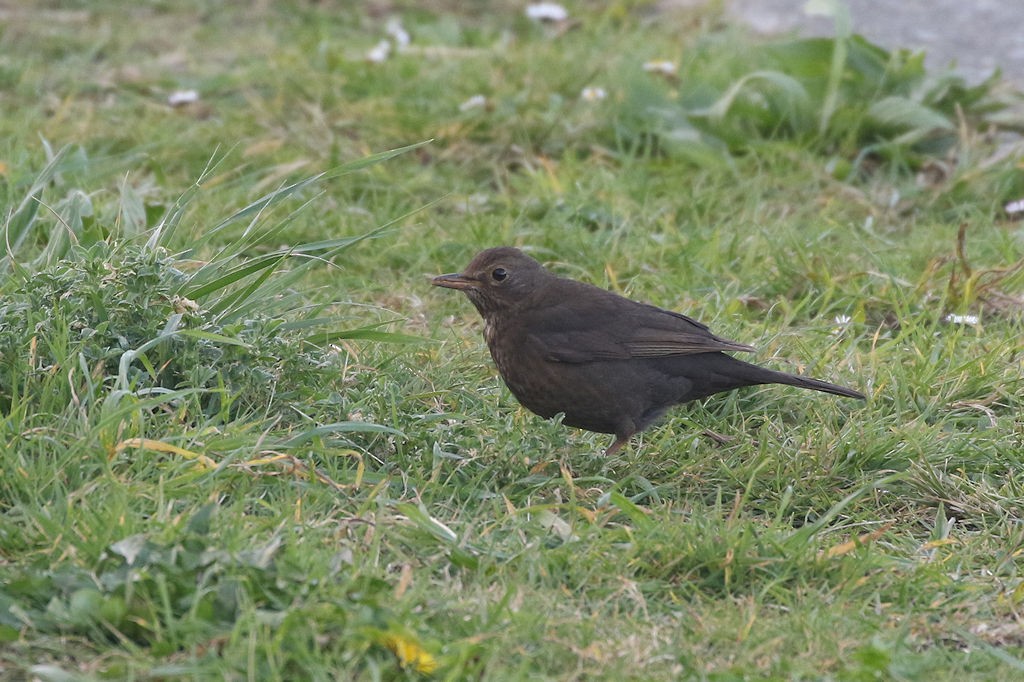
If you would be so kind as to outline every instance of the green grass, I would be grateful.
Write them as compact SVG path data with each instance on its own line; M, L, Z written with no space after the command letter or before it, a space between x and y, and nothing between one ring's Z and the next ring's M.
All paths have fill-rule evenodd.
M386 16L345 3L280 2L230 8L200 0L12 9L0 37L0 201L8 247L0 281L0 678L31 679L1015 679L1024 667L1024 529L1023 229L1002 207L1024 194L1018 156L1002 157L989 125L1021 125L999 106L1015 97L994 81L974 90L858 43L845 45L858 60L840 81L821 81L822 43L762 47L710 11L654 14L648 3L572 3L572 27L535 26L516 3L395 3L413 44L379 65L363 57L385 34ZM611 438L548 423L519 408L491 367L475 312L463 297L429 287L429 275L458 270L481 247L520 245L559 272L700 318L722 335L758 346L757 362L857 387L870 395L866 405L775 386L746 390L678 409L612 459L600 454ZM818 80L742 79L760 69L797 69L804 48ZM199 102L175 109L165 103L170 91L196 88ZM643 72L648 59L676 61L674 79ZM900 103L881 126L870 105L899 95ZM698 114L729 94L736 99L716 121ZM583 87L604 87L607 100L585 102ZM947 322L948 313L978 315L975 326ZM721 445L699 435L705 428L732 438ZM397 155L368 156L432 140ZM487 106L460 110L477 93Z

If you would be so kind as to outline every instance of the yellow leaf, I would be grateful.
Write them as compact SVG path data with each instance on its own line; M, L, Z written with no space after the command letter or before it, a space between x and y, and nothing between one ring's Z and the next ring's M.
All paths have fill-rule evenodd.
M932 549L953 544L959 544L958 540L954 538L944 538L940 539L929 541L922 545L921 549L926 550Z
M871 532L863 534L854 539L829 548L824 554L825 558L833 558L847 554L853 551L858 547L865 545L877 539L893 527L895 523L889 523Z
M438 665L436 659L417 642L411 638L401 634L390 633L383 636L383 644L393 652L398 659L401 666L406 669L411 668L423 674L429 674L436 670Z
M200 453L195 452L164 442L150 439L140 438L133 438L122 441L115 448L115 454L129 448L137 448L169 453L178 455L186 459L193 460L198 465L207 469L213 469L217 467L217 463L212 459Z
M1014 605L1019 604L1024 601L1024 582L1021 582L1014 590L1011 596L1011 600Z

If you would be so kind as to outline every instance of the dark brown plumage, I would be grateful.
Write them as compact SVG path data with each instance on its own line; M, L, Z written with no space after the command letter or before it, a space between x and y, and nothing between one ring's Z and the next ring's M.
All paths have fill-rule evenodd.
M639 303L594 286L554 275L517 248L501 247L480 251L463 272L434 277L433 285L464 291L485 321L484 335L493 359L506 384L522 405L546 419L563 412L563 423L577 428L616 435L606 454L614 454L634 435L662 416L671 406L749 385L783 384L861 399L866 397L855 390L806 377L767 369L733 358L722 351L754 351L752 347L715 336L706 326L682 314Z

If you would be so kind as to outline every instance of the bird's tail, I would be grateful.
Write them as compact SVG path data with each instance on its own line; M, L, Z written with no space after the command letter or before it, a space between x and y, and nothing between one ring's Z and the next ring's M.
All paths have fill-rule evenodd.
M676 361L676 366L672 367L676 375L688 377L687 390L684 400L695 400L717 393L751 385L776 384L788 385L857 399L865 400L867 396L853 389L800 375L791 374L748 363L725 353L708 353L691 356L680 356Z
M774 383L784 384L862 400L866 400L866 396L862 393L853 389L811 378L799 375L788 374L781 372L772 372L778 377L774 379Z
M759 370L754 375L759 383L767 384L772 383L787 385L858 399L866 400L866 396L862 393L853 389L804 376L786 373L754 365L749 365Z
M853 389L808 377L779 371L746 362L731 356L726 356L732 361L726 365L718 365L718 372L743 380L735 383L733 387L742 385L765 384L781 384L843 396L857 399L866 400L866 396L862 393Z

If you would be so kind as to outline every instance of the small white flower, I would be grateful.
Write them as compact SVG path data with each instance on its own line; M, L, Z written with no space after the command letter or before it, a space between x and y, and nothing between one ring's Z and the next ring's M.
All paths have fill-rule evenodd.
M537 21L543 21L558 22L565 21L569 16L567 11L562 5L552 2L540 2L528 5L525 11L528 18Z
M587 86L581 92L581 96L584 101L589 102L598 102L603 100L607 97L607 93L603 88L594 86Z
M955 324L959 324L971 326L976 326L979 322L979 317L976 315L969 315L949 314L945 317L945 321Z
M677 65L673 62L668 60L651 60L644 63L642 67L645 72L660 74L661 75L672 76L676 74L678 69Z
M396 18L391 18L387 23L385 31L394 41L396 46L399 51L406 47L410 44L411 40L409 33L403 27L400 19Z
M850 324L852 322L852 318L848 315L835 315L834 322L837 326L832 329L831 334L834 336L839 336L843 334L845 330Z
M454 198L453 207L456 211L466 214L475 214L480 213L486 210L489 202L489 197L483 193L475 193L467 196Z
M170 106L175 107L181 106L194 103L199 100L199 93L195 90L183 90L173 92L168 96L167 101Z
M1024 212L1024 199L1019 199L1012 202L1006 203L1005 210L1007 214L1013 215Z
M391 43L387 40L382 40L367 53L365 58L372 63L381 63L387 60L390 55L391 49Z
M486 107L487 103L487 100L485 96L481 94L476 94L466 100L459 105L459 109L462 113L473 109Z

